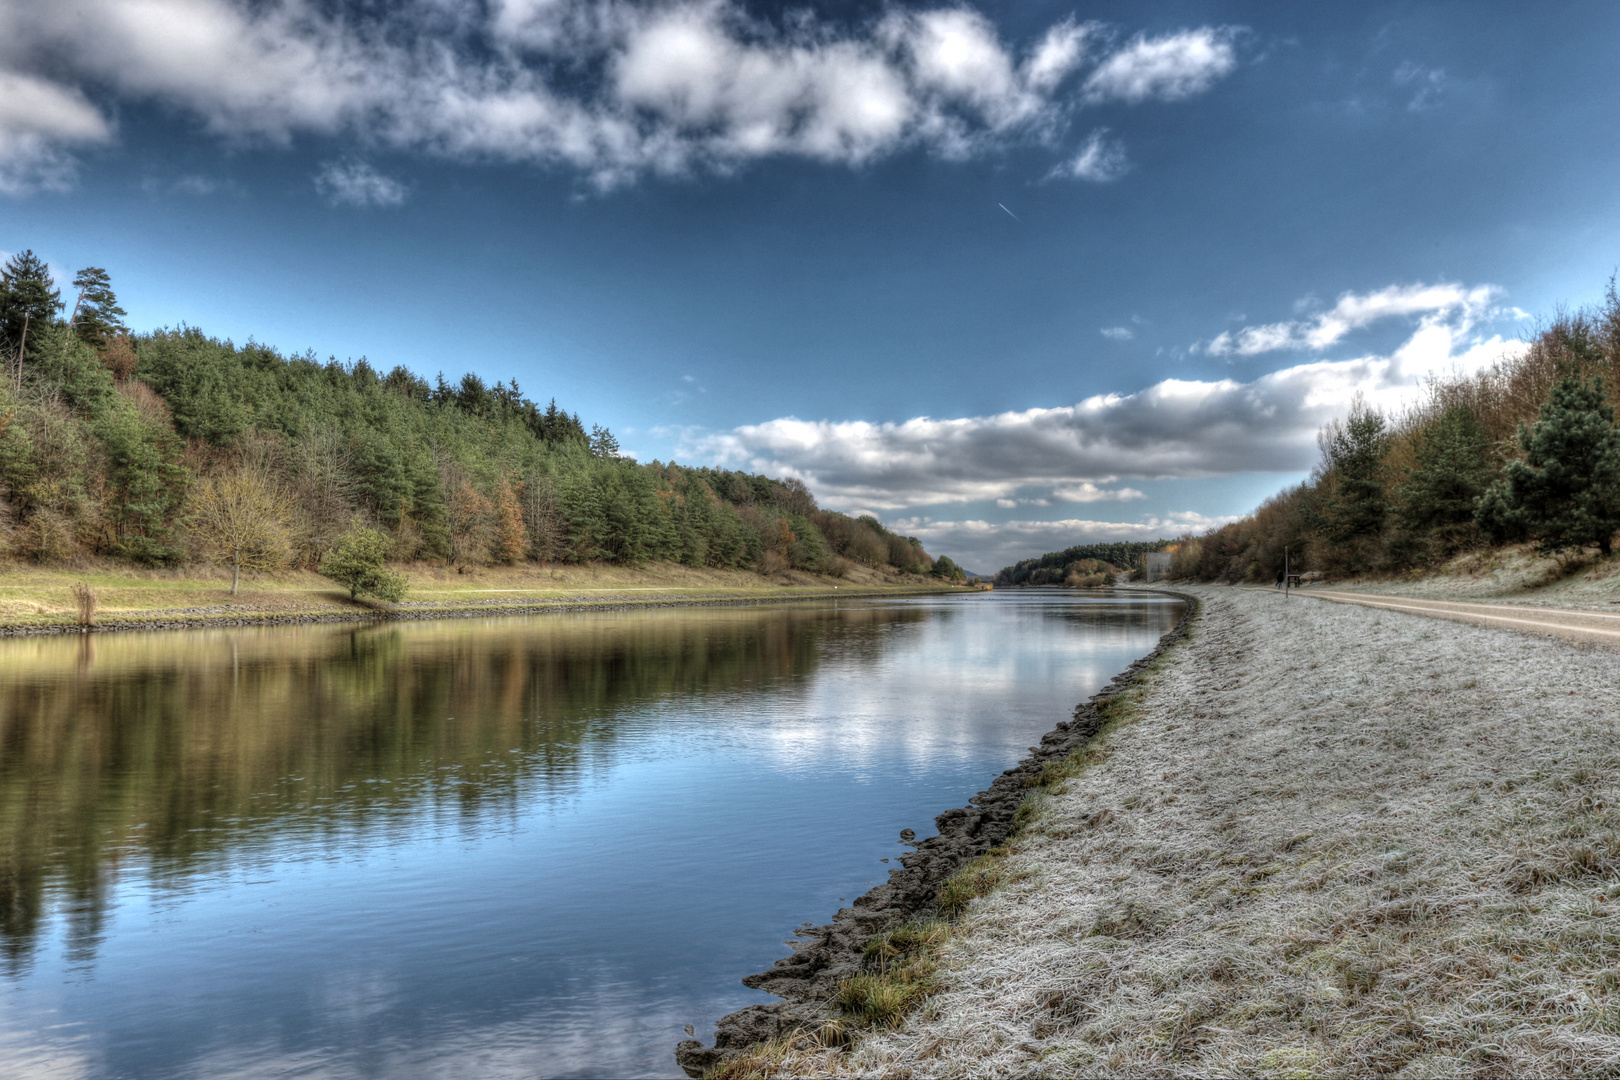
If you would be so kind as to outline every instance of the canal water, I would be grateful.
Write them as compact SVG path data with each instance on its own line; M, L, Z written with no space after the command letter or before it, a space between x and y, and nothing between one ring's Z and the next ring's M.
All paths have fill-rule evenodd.
M933 815L963 803L1173 625L1180 607L1164 598L1040 590L896 600L334 627L323 626L0 641L0 1073L10 1078L680 1076L671 1052L689 1022L707 1037L718 1016L766 997L737 983L780 957L795 925L821 922L887 874L903 827L931 836Z

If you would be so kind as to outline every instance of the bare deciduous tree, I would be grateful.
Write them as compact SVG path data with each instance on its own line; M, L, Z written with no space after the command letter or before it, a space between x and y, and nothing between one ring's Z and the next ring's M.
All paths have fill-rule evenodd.
M207 559L221 565L229 565L233 572L231 594L238 594L241 569L272 570L287 566L292 557L292 507L284 491L260 472L244 469L209 476L191 490L191 533Z
M305 558L315 561L334 544L349 526L359 506L360 486L356 477L353 453L341 433L329 428L310 433L294 444L290 457L298 504L306 520Z

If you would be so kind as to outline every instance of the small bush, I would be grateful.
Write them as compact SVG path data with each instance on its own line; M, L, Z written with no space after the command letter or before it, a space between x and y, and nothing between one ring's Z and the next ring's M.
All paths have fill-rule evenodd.
M383 562L393 546L387 535L374 529L358 526L345 533L320 565L319 573L348 587L354 600L363 595L372 595L391 603L402 600L408 584L404 575L387 570Z

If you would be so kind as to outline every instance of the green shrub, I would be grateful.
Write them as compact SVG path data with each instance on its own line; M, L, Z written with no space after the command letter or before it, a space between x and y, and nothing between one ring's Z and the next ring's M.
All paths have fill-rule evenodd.
M387 602L397 602L402 599L408 584L405 576L385 569L384 562L393 544L385 533L359 525L345 533L320 565L319 573L349 587L352 598L358 599L362 594L375 596Z

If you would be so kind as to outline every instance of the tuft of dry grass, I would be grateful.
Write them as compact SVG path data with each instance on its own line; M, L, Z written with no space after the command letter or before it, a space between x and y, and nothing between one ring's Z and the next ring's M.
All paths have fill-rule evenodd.
M1235 590L1197 589L1207 602L1201 622L1150 678L1111 709L1111 729L1087 750L1079 779L1057 776L998 870L1000 886L966 902L950 936L936 947L935 991L893 1028L875 1028L851 1049L786 1052L777 1075L976 1076L1556 1076L1620 1072L1620 724L1620 654L1511 632Z
M82 627L89 627L93 625L98 609L98 598L94 590L85 582L80 581L75 583L72 590L75 599L77 624Z
M1000 859L994 854L986 854L969 862L941 884L936 893L936 902L940 911L948 917L955 917L963 913L971 902L987 895L1002 883L1003 873Z

